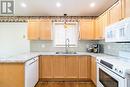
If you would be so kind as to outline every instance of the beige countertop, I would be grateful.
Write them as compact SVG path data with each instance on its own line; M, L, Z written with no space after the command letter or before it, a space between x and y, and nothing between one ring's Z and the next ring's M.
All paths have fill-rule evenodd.
M107 56L111 57L113 57L105 54L99 53L93 53L81 52L77 52L77 54L57 54L54 52L30 52L28 53L24 53L20 55L7 58L0 58L0 63L24 63L29 60L35 57L42 55L50 55L63 56L63 55L66 56L75 56L88 55L95 57L109 57Z
M85 55L88 56L86 55L94 57L98 59L103 59L108 60L115 63L116 64L120 65L124 68L127 68L127 72L129 72L130 74L130 66L129 68L130 64L130 59L121 58L117 56L113 56L101 53L95 53L81 52L77 52L77 54L57 54L54 52L30 52L28 53L24 53L20 55L7 58L0 58L0 62L1 64L4 63L22 63L23 64L32 59L41 55L45 56L44 55L48 56L46 55L51 56L49 55L56 56L64 56L62 55L67 56L81 56Z
M33 52L28 52L30 53L25 53L15 56L14 56L7 58L0 58L0 63L24 63L29 60L33 58L38 56L40 54L36 52L35 53Z

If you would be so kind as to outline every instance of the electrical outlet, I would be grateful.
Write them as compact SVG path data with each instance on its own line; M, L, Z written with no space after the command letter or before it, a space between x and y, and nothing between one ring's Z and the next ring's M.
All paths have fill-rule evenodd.
M21 36L24 38L22 39L26 39L26 35Z
M106 47L109 49L111 49L111 46L109 45Z
M87 43L86 48L89 48L89 45Z
M42 44L41 47L44 48L45 48L45 44Z

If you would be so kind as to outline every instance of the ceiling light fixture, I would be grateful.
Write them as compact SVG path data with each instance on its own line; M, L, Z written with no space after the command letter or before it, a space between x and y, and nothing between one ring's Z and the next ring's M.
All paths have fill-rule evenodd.
M21 6L24 8L28 7L27 6L25 3L21 3Z
M61 3L59 2L57 2L56 5L58 8L61 7Z
M90 6L91 7L95 7L95 3L91 3Z

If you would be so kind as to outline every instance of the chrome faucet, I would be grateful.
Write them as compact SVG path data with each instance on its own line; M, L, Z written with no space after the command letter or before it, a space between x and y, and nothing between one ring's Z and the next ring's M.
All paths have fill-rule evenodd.
M70 45L70 41L68 37L65 41L65 49L66 53L69 53L69 50L68 49Z

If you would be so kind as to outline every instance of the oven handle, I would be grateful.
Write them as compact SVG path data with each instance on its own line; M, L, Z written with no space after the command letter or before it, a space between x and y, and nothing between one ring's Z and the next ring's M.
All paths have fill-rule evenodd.
M97 71L98 69L99 71L98 67L99 68L105 72L108 71L106 72L111 72L120 77L124 79L126 78L124 77L123 77L114 72L110 69L108 68L104 65L100 63L97 63ZM105 70L106 71L103 70L104 68Z
M98 63L97 66L98 64L107 69L113 72L111 69L102 64L98 62L96 63Z

